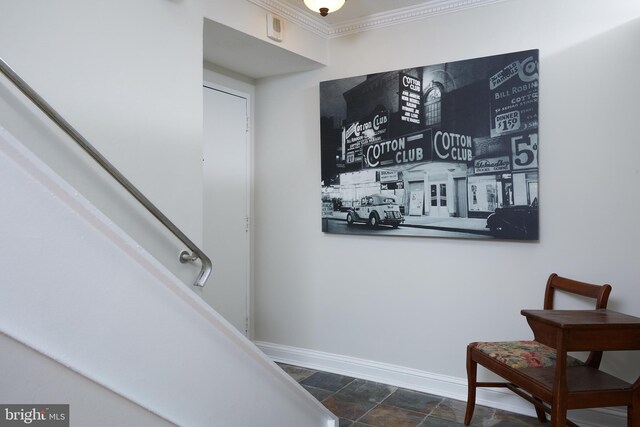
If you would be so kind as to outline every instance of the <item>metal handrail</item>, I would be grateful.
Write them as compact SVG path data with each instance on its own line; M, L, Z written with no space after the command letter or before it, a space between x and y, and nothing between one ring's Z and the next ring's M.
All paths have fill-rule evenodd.
M197 258L201 260L201 270L193 286L204 287L212 269L211 259L196 245L172 222L145 196L94 147L75 129L62 117L17 74L4 60L0 57L0 71L28 98L46 115L66 133L108 173L117 181L158 220L182 242L186 245L191 252L185 250L180 253L179 258L180 263L195 262Z

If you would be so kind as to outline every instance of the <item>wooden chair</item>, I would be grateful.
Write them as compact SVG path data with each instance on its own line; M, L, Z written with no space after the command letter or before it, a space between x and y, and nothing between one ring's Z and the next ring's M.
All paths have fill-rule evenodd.
M549 410L540 397L532 393L536 388L535 379L521 373L520 369L536 367L546 368L555 366L556 356L556 350L536 341L508 341L506 342L476 342L468 344L467 351L468 396L464 425L469 425L474 411L477 387L505 387L534 404L539 422L547 422L546 414ZM544 299L544 310L550 310L554 309L554 295L556 290L595 299L595 309L601 309L606 308L611 288L609 284L599 285L594 285L561 277L554 273L550 275L546 287ZM589 352L587 360L583 362L568 355L567 366L579 366L583 365L598 369L602 358L602 351ZM508 381L506 382L476 382L477 363ZM576 425L568 421L569 425Z

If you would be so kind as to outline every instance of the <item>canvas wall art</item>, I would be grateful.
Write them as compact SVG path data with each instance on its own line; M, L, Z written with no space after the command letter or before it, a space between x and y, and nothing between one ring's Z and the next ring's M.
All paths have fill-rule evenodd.
M524 240L539 240L538 105L539 65L537 49L320 82L322 230L329 233Z

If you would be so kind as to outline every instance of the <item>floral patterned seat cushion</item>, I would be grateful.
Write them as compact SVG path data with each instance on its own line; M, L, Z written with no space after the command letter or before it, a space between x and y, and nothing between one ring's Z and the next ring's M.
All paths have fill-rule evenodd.
M551 367L555 366L556 356L556 351L552 348L535 341L508 341L504 342L477 342L469 344L478 350L492 358L512 368L516 369L536 367ZM585 364L572 356L567 356L567 366L579 366Z

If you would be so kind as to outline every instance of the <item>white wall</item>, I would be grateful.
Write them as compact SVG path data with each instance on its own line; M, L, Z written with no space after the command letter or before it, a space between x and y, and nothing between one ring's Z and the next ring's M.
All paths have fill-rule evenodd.
M23 404L28 403L69 404L72 425L136 426L162 427L175 425L170 422L105 388L61 364L9 337L0 332L0 349L2 349L2 363L0 367L0 375L3 385L0 389L0 400L6 404L10 403ZM34 387L17 386L21 384L38 385Z
M0 56L49 103L100 151L158 207L197 244L202 243L202 102L203 22L205 17L240 30L272 44L266 36L266 11L247 1L225 0L144 0L133 2L122 0L108 1L63 0L54 2L0 0ZM95 174L95 165L47 120L42 118L8 81L0 76L0 124L26 143L50 165L183 280L193 282L197 273L197 267L177 263L178 254L184 247L106 177ZM280 47L320 62L327 61L327 41L294 25L287 27L289 38Z
M286 21L284 38L282 42L276 42L268 38L266 34L266 11L247 0L200 0L206 18L219 23L286 50L302 56L313 61L323 64L327 62L328 46L326 39L302 28L292 22ZM261 64L256 64L257 68Z
M256 93L256 190L255 307L256 338L264 342L360 358L465 379L465 347L470 341L526 338L532 336L519 310L541 307L546 279L551 272L595 283L610 282L613 286L610 308L640 316L640 263L640 229L637 218L640 207L640 146L637 135L640 90L636 76L640 65L640 5L637 1L516 0L331 40L329 65L326 69L258 81ZM541 234L539 243L335 235L321 233L320 202L319 81L490 55L533 48L540 48L540 170ZM634 380L640 358L636 353L605 354L604 369Z
M194 113L201 109L200 76L202 17L177 2L166 1L114 2L103 3L71 0L49 3L35 1L17 2L1 0L0 55L51 104L92 142L162 208L166 208L195 240L201 233L201 209L197 205L189 212L178 209L181 205L191 205L201 197L198 182L201 172L197 167L200 151L202 116Z
M86 200L44 165L4 130L0 130L0 199L10 208L0 209L0 275L0 367L0 399L7 398L16 403L71 403L71 417L77 411L83 415L91 410L91 403L103 397L113 406L153 424L154 416L139 414L139 406L174 424L189 426L246 426L258 424L271 427L290 425L329 426L335 418L324 407L234 328ZM18 366L16 352L29 353L22 365L29 373L10 373L4 370ZM80 378L20 347L16 341L79 374ZM49 391L56 386L62 391L55 401L36 402L36 398L52 397ZM69 380L79 382L82 389L74 393L68 393ZM98 419L93 425L113 425L112 419ZM47 373L40 378L31 376L40 368ZM118 396L105 396L105 388ZM77 399L80 393L88 395L86 399ZM14 401L21 396L24 402Z
M202 226L201 167L202 107L201 81L202 41L202 12L173 1L105 2L67 0L51 2L0 0L0 56L49 103L76 128L197 244L201 242ZM121 206L137 206L106 178L95 173L96 166L78 151L66 136L62 136L48 120L40 118L3 77L0 81L0 98L1 124L22 140L115 221L120 224L166 265L185 280L194 281L198 268L177 263L177 255L184 247L146 213L132 214Z

